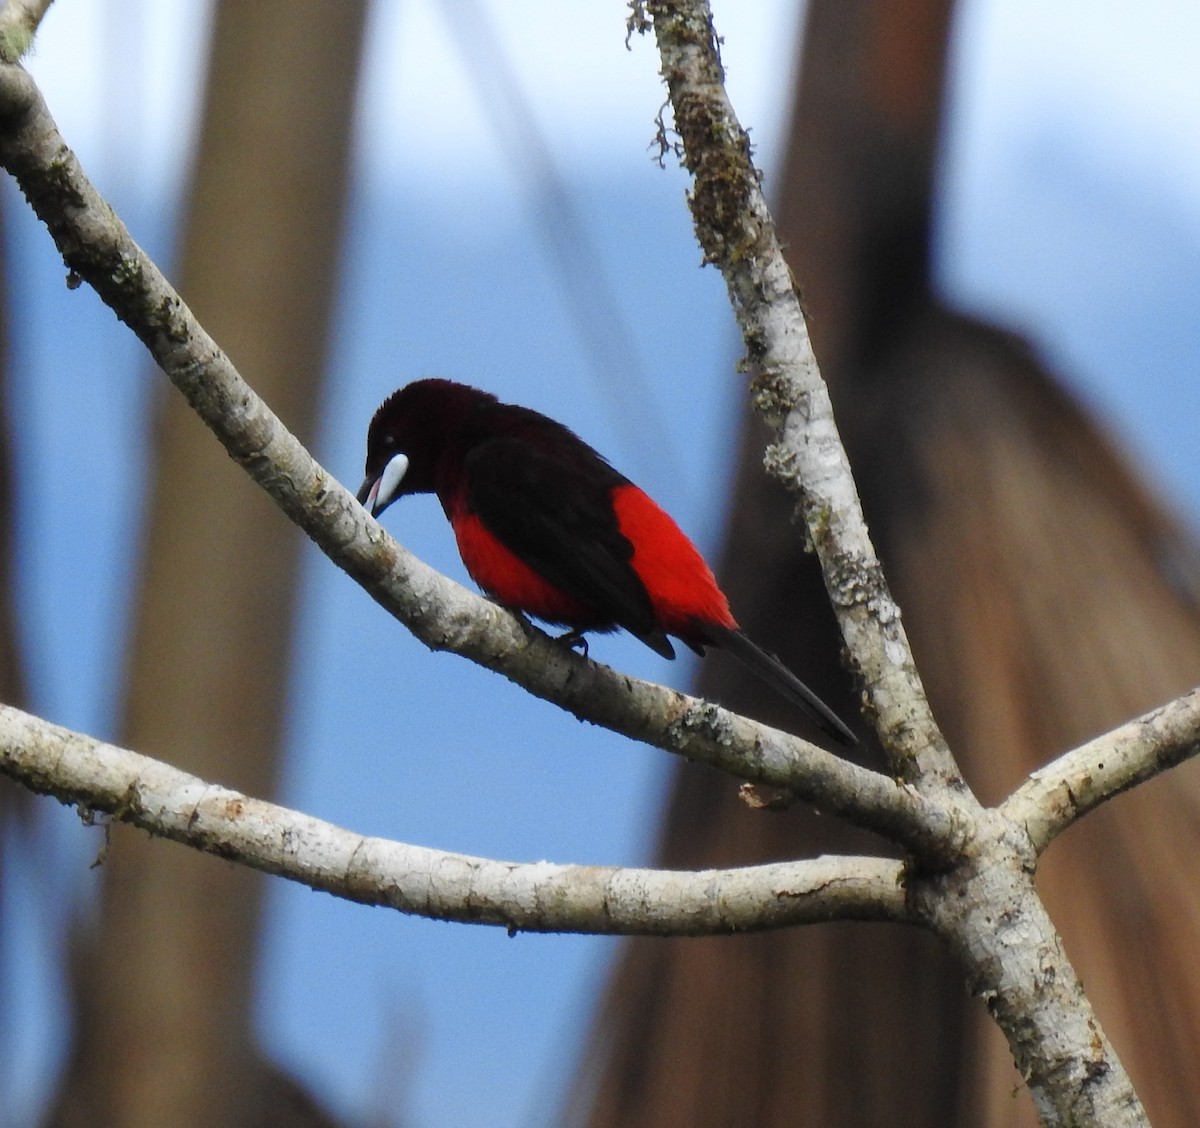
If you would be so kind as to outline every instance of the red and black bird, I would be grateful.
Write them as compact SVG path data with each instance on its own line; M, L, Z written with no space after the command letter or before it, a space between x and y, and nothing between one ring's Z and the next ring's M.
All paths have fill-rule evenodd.
M710 568L670 516L567 427L533 410L499 401L493 394L444 379L422 379L399 389L378 408L367 435L366 477L357 498L374 517L405 494L435 493L451 524L463 562L477 584L501 604L544 621L569 628L573 636L625 629L666 659L675 657L669 634L701 654L708 645L726 650L801 709L827 734L842 744L857 743L850 729L785 666L757 646L739 628Z

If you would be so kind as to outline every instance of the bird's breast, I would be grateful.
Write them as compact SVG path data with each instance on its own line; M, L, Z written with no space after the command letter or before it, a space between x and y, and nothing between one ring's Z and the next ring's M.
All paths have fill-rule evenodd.
M549 623L557 624L580 630L611 630L612 624L599 621L594 610L556 587L510 550L491 533L475 513L466 512L453 515L451 521L461 557L472 579L487 593L501 603Z

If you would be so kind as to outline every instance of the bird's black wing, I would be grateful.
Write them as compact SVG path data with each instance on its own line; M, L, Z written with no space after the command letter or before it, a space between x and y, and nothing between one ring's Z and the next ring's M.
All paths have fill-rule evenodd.
M561 433L539 433L536 445L522 437L494 437L475 445L464 459L467 504L494 536L544 578L594 613L597 625L623 627L664 657L674 658L674 649L657 622L647 591L632 566L633 544L621 533L612 503L612 491L629 483L598 454L564 428Z

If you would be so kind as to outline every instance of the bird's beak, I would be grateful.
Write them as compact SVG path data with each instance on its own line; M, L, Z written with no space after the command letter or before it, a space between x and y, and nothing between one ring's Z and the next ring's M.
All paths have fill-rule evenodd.
M378 516L399 496L401 484L409 465L409 461L406 455L399 453L392 457L378 476L373 479L369 475L358 491L357 499L372 516Z
M380 484L380 478L367 477L364 481L357 494L357 501L364 506L370 515L375 516L375 506Z

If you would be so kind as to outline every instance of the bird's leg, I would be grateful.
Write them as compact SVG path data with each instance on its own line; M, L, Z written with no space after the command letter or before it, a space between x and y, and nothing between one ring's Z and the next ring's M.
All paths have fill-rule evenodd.
M577 630L571 630L557 637L556 641L566 645L568 648L579 651L583 657L587 658L589 650L587 640L583 631Z

